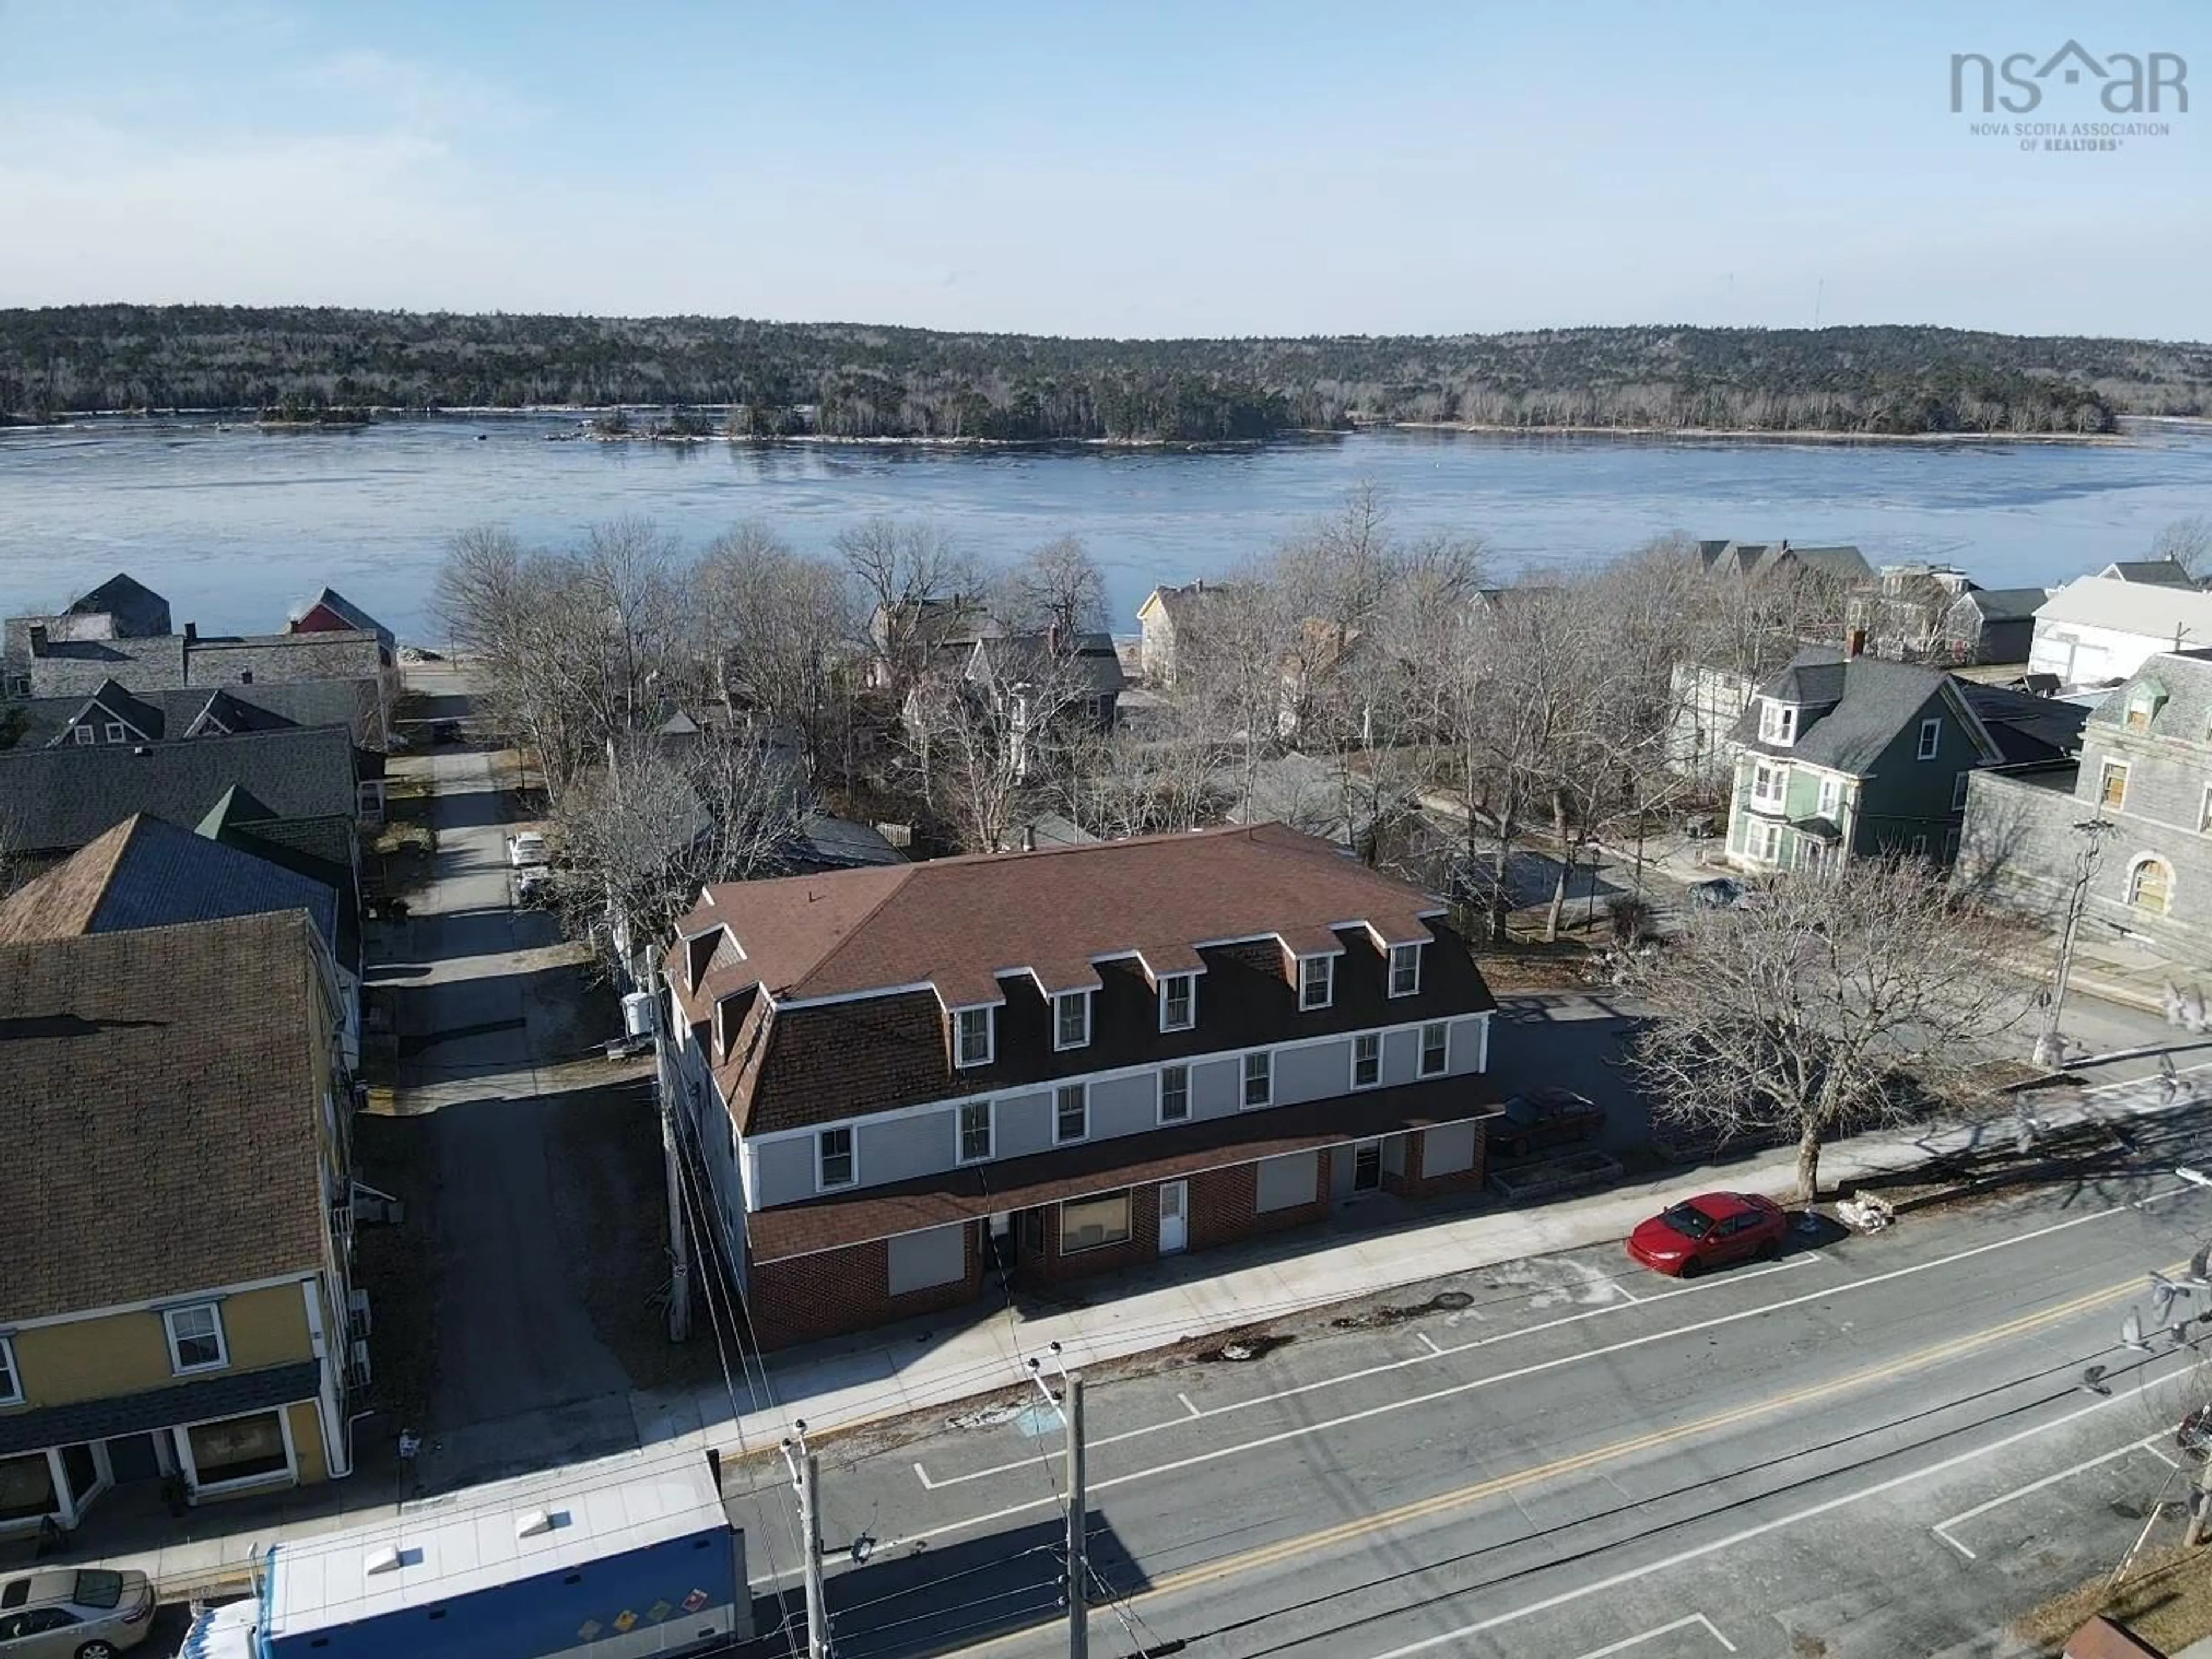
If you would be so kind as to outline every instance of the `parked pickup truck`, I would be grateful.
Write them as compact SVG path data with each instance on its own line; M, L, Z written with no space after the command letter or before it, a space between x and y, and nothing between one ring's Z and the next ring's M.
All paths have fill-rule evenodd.
M1603 1109L1584 1096L1563 1087L1551 1086L1507 1099L1501 1117L1491 1123L1487 1146L1496 1156L1518 1158L1534 1152L1592 1139L1601 1132L1607 1117Z

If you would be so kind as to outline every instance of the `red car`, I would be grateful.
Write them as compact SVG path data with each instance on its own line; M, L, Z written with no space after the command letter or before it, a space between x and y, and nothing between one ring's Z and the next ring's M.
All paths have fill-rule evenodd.
M1786 1230L1786 1212L1772 1200L1754 1194L1717 1193L1702 1195L1676 1205L1638 1226L1627 1243L1628 1254L1639 1263L1663 1274L1688 1278L1711 1267L1753 1258L1770 1259L1780 1253Z

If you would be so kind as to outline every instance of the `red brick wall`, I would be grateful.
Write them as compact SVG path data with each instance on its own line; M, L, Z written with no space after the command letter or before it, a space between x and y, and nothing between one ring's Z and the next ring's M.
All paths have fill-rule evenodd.
M1068 1255L1061 1254L1058 1206L1045 1206L1042 1219L1042 1251L1022 1255L1017 1277L1027 1282L1049 1283L1127 1267L1156 1259L1158 1253L1158 1199L1157 1184L1130 1188L1131 1237L1121 1244L1101 1246Z
M967 1272L963 1279L893 1297L888 1290L888 1244L880 1241L750 1267L747 1307L762 1349L769 1350L941 1311L974 1301L981 1291L983 1267L975 1225L963 1229Z

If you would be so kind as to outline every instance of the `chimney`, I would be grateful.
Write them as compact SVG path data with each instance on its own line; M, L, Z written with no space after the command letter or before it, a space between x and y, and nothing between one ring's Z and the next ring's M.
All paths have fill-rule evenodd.
M184 626L183 639L188 646L197 641L197 624L188 621Z

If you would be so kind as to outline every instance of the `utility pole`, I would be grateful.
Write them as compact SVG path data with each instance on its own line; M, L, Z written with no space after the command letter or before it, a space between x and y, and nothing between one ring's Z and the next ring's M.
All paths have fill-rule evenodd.
M785 1439L781 1445L797 1490L802 1540L808 1659L832 1659L833 1647L824 1601L822 1545L819 1528L818 1460L805 1445L804 1419L794 1422L795 1437Z
M663 1147L672 1279L668 1313L668 1336L672 1344L688 1340L690 1318L690 1260L681 1162L682 1152L675 1115L677 1074L667 1028L666 977L657 969L648 969L647 990L652 994L652 1028L656 1064L655 1079Z
M1088 1659L1086 1476L1082 1378L1067 1371L1060 1359L1060 1344L1051 1342L1048 1354L1063 1385L1063 1394L1056 1398L1045 1377L1042 1359L1032 1357L1027 1363L1030 1376L1048 1404L1060 1411L1066 1428L1068 1484L1066 1500L1066 1601L1070 1659Z
M2118 827L2100 817L2075 823L2075 830L2087 838L2085 847L2076 854L2075 878L2067 908L2057 963L2055 986L2050 999L2043 1030L2037 1038L2033 1053L2033 1063L2046 1069L2056 1069L2063 1064L2065 1048L2061 1023L2079 925L2085 909L2087 890L2100 856L2103 838Z
M1079 1374L1066 1378L1065 1409L1067 1439L1068 1496L1067 1504L1067 1560L1070 1659L1088 1659L1086 1478L1082 1379Z

